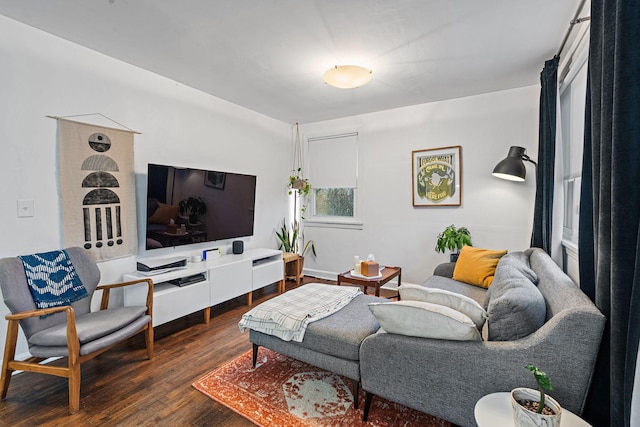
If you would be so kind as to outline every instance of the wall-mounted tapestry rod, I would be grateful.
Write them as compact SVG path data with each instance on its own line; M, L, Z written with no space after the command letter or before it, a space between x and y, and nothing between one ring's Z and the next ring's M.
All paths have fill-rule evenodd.
M580 18L578 17L586 1L587 0L582 0L577 10L573 20L572 19L559 49L556 56L559 57L563 50L567 42L574 25L586 21L590 20L590 16Z
M141 134L141 132L136 131L124 125L105 115L101 113L86 113L88 114L83 114L63 116L57 116L47 115L46 118L58 119L62 119L70 121L74 121L75 120L67 120L71 118L90 116L100 116L118 125L135 134ZM84 122L75 121L77 123L84 123ZM121 130L121 129L112 128L112 129Z

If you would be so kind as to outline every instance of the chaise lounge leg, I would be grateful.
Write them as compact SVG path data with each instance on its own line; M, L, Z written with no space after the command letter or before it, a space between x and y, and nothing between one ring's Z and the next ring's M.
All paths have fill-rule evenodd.
M252 356L252 365L254 369L256 366L257 358L258 354L258 350L259 346L258 345L254 343L252 349L253 349Z
M359 393L360 385L359 381L355 381L354 379L355 384L354 385L353 397L354 399L353 405L354 403L354 409L358 410L359 397Z
M365 392L365 404L363 414L363 421L367 423L368 415L372 399L374 395L374 394L369 392Z

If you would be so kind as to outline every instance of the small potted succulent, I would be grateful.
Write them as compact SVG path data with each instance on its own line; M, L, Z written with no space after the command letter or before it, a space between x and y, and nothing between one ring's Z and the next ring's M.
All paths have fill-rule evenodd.
M473 246L471 241L470 232L466 227L457 228L452 224L444 229L438 236L435 250L438 252L445 253L446 248L452 252L450 256L450 262L456 262L461 248L466 245Z
M511 399L514 416L514 422L516 427L540 427L544 426L555 427L559 427L562 411L561 407L556 400L546 394L545 391L549 391L553 390L550 380L546 373L538 369L535 365L530 364L524 367L533 374L538 386L538 390L527 388L517 388L511 391Z

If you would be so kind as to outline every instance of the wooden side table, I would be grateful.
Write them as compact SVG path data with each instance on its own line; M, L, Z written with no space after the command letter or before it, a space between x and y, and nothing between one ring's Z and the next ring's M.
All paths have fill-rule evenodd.
M486 395L477 402L474 409L474 416L479 427L497 427L501 426L510 427L514 426L513 411L511 404L510 392L500 392ZM591 427L588 423L566 409L562 407L561 427Z
M291 263L295 263L295 268L296 276L295 274L296 281L296 285L299 286L301 281L301 277L302 277L300 265L301 259L300 255L295 253L283 252L283 262L284 274L283 279L280 283L279 288L279 293L285 292L285 283L287 275L286 273L287 269L287 265Z
M401 267L391 267L387 266L382 271L381 277L368 279L370 278L356 276L352 276L350 270L337 276L337 284L346 283L354 284L365 287L364 288L365 295L369 286L375 287L375 296L380 296L380 287L392 280L393 278L398 277L398 288L401 284Z

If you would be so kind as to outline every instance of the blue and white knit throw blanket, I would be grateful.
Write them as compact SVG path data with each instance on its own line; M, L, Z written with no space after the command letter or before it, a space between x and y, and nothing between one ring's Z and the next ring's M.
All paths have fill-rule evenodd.
M29 288L36 307L40 309L53 307L64 306L88 296L87 292L76 271L66 251L62 250L17 257L23 262Z

